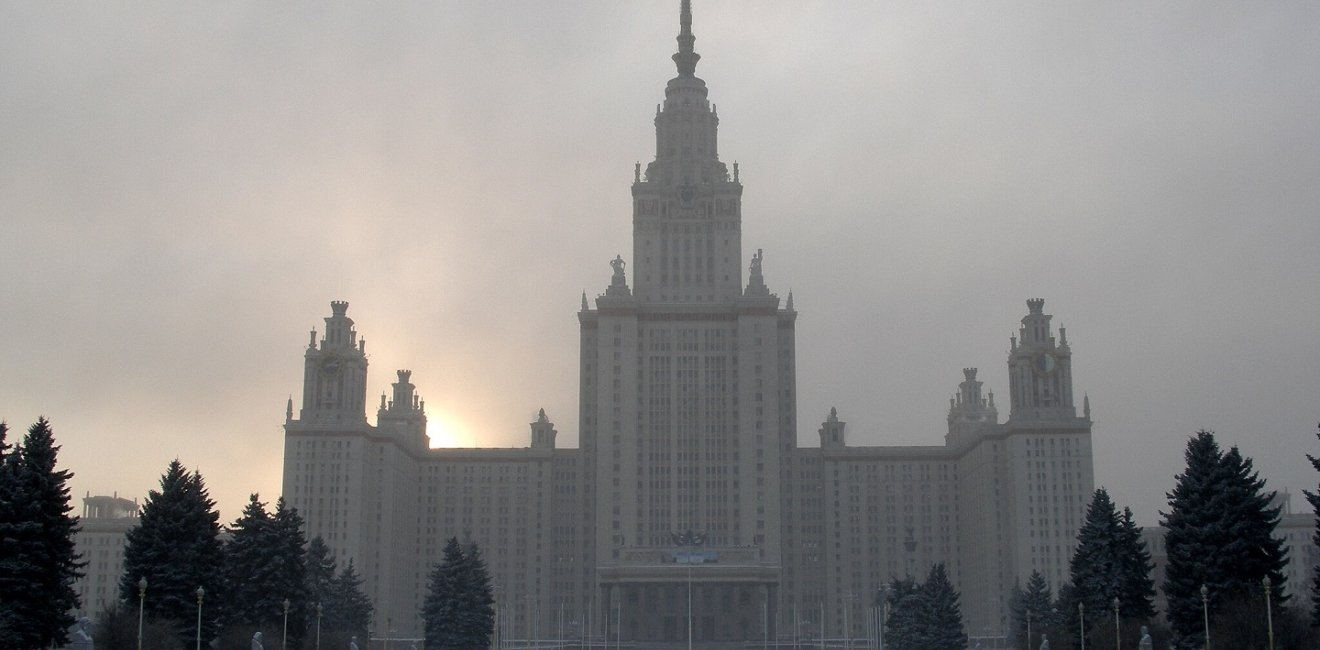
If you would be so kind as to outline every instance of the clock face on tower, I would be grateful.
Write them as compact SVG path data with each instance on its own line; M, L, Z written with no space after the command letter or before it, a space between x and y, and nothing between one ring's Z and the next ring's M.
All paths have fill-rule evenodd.
M1041 374L1048 374L1053 372L1057 365L1056 359L1053 355L1047 352L1042 352L1035 357L1033 361L1033 367L1035 371Z

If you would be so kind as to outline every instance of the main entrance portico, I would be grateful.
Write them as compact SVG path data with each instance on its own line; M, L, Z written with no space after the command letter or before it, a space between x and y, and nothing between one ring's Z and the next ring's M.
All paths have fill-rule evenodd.
M708 647L712 644L777 638L775 627L779 567L758 560L759 549L741 548L681 550L654 548L632 548L624 550L618 563L599 567L600 602L607 603L610 635L641 647L651 647L651 643L663 643L664 647L686 647L690 629L693 647Z

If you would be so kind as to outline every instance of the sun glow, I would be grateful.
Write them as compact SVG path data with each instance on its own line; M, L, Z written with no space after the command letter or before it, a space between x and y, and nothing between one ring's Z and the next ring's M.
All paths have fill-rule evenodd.
M472 446L472 436L461 423L454 421L444 414L428 414L426 432L430 440L430 448L443 448L466 447Z

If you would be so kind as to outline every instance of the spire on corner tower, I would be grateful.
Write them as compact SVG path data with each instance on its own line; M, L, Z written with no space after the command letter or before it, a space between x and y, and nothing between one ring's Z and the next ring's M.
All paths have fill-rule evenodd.
M680 32L677 38L679 50L672 58L676 64L679 75L683 77L692 77L695 73L695 67L701 56L694 51L695 37L691 30L692 17L690 0L682 0L680 10Z

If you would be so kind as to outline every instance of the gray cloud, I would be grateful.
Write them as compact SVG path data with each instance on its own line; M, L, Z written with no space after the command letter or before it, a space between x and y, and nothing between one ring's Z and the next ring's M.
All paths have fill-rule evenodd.
M411 368L433 418L460 431L460 444L523 445L534 410L544 406L569 441L576 436L576 311L581 291L603 291L611 256L631 251L628 190L633 162L653 155L652 112L672 71L676 2L335 4L3 5L0 9L0 256L5 266L0 295L8 316L0 382L4 417L17 429L44 413L52 418L77 490L143 495L173 456L202 469L228 520L251 491L279 492L284 398L300 391L302 345L334 299L346 299L371 352L373 393L385 390L395 368ZM857 444L940 444L947 401L965 366L979 366L990 389L1006 392L1005 351L1026 297L1039 295L1069 331L1076 358L1075 381L1094 401L1096 480L1153 524L1191 431L1207 426L1254 458L1273 488L1316 486L1303 452L1313 453L1320 354L1308 333L1320 319L1314 245L1320 238L1320 133L1315 119L1320 80L1310 33L1320 9L1303 3L1022 4L696 2L699 73L720 109L722 158L742 163L745 247L766 249L766 279L781 296L794 289L799 318L799 436L809 442L830 406L837 406Z

